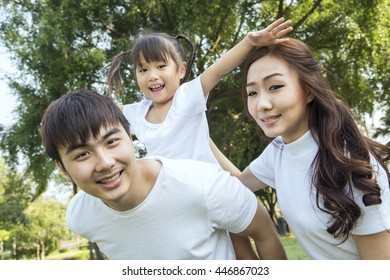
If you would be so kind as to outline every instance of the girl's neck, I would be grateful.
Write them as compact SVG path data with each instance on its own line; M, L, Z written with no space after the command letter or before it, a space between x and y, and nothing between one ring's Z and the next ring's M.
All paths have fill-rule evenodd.
M160 103L153 103L145 117L148 122L156 124L162 123L165 119L171 107L173 98L172 100L171 98L168 102Z

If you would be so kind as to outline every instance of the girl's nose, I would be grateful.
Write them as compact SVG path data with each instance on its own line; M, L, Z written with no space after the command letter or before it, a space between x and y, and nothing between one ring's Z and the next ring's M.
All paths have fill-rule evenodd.
M154 69L152 69L148 71L149 73L148 78L150 81L157 80L159 76L157 71Z

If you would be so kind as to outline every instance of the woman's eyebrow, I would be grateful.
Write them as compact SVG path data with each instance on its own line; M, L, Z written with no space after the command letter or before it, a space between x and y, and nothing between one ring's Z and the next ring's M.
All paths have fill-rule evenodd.
M263 81L265 81L275 76L284 76L280 73L275 73L271 74L263 78ZM247 83L246 86L247 87L253 86L255 83L256 82L249 82L251 83Z

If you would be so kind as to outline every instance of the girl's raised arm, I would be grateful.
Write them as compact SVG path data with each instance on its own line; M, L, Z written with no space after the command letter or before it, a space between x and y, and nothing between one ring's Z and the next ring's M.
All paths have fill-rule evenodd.
M230 72L241 64L249 53L256 47L266 46L274 44L279 44L288 40L288 38L280 38L293 30L293 28L288 26L293 22L290 20L285 21L285 18L280 18L261 31L249 32L246 37L226 53L212 65L201 74L201 81L205 97L217 83L222 79L224 75Z

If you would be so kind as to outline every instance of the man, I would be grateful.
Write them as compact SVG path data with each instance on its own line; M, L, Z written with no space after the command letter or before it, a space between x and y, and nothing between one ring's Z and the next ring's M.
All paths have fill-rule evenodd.
M228 231L253 237L260 259L285 259L286 256L274 226L263 206L259 204L254 194L236 179L215 165L193 160L176 160L161 158L136 159L130 133L129 124L117 105L109 98L92 91L77 91L66 95L53 102L48 108L42 120L40 132L47 154L53 159L64 174L82 190L69 203L66 216L67 223L71 230L92 242L96 242L103 253L110 259L236 259Z

